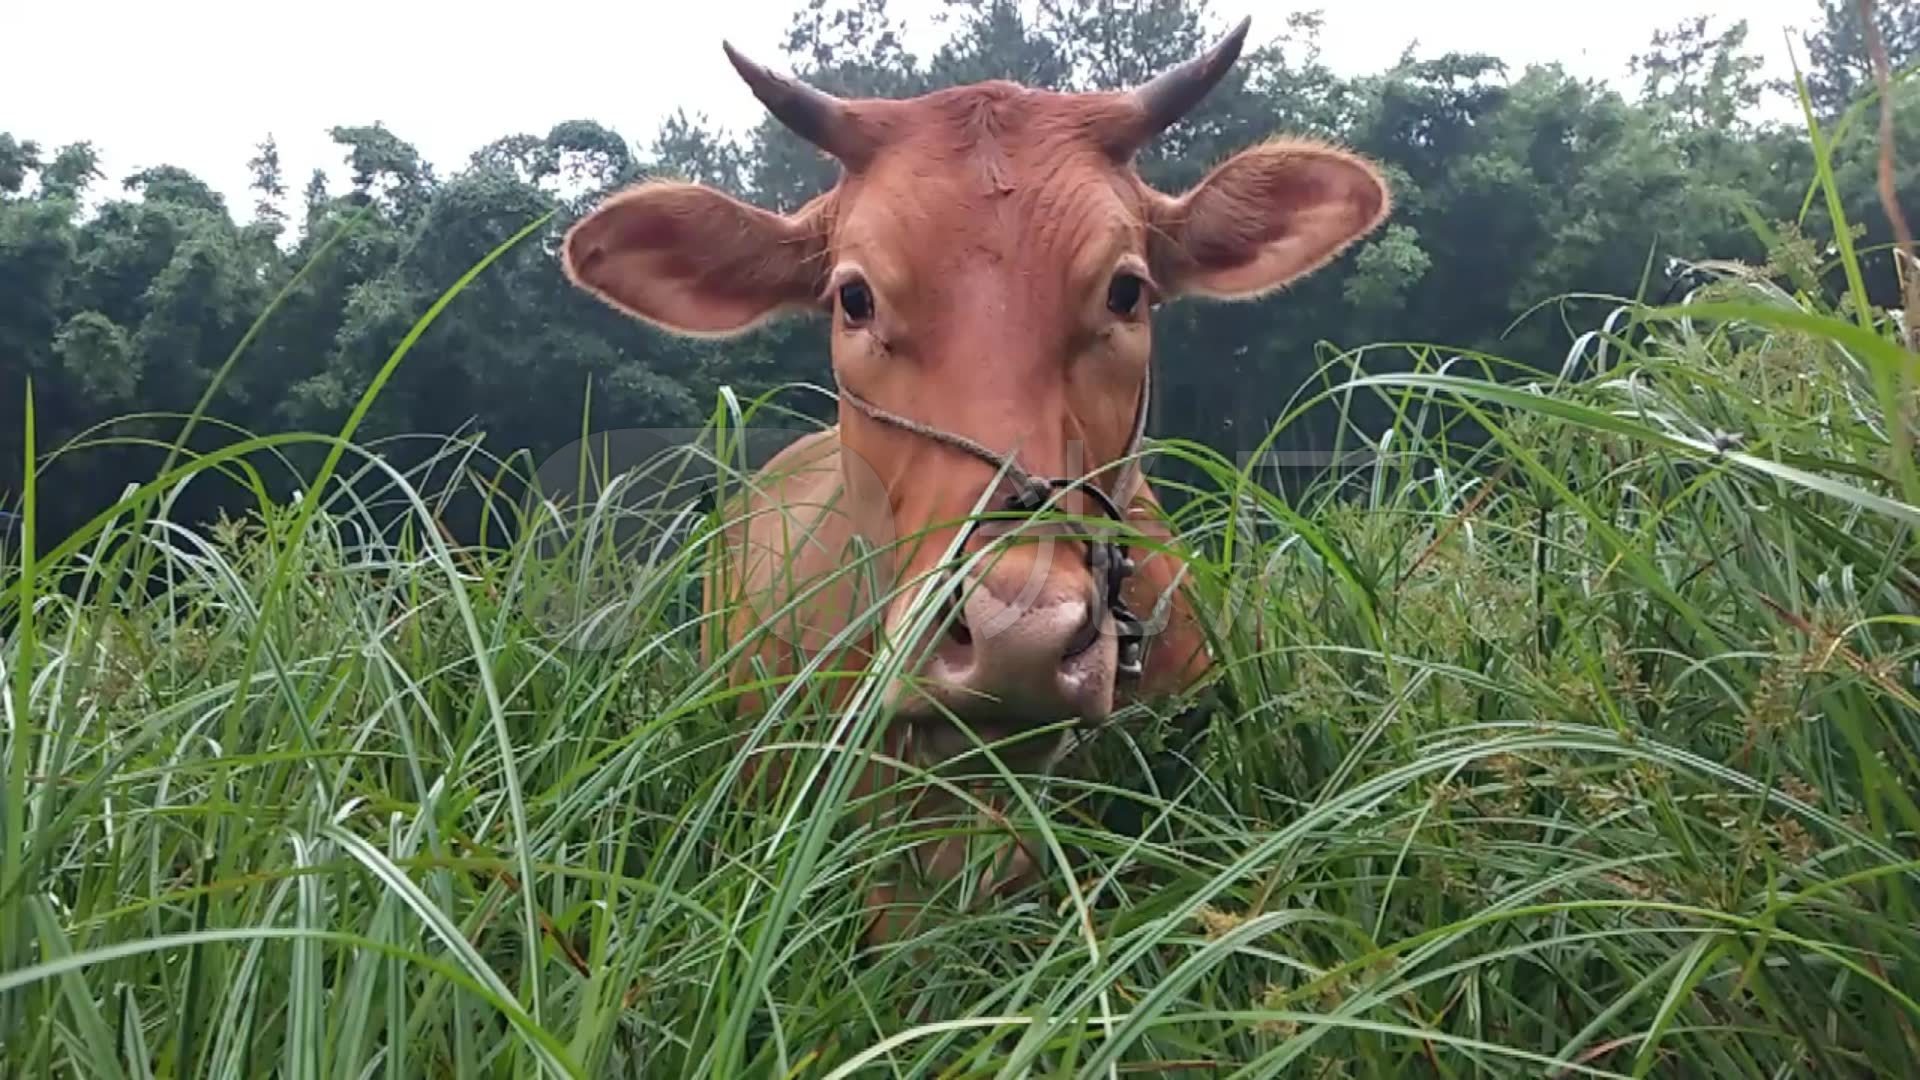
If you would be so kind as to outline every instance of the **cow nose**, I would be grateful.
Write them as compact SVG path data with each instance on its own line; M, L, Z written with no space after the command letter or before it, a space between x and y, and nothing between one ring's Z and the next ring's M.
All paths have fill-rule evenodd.
M1099 612L1086 595L1057 594L1025 602L1004 600L989 584L971 586L934 654L936 678L965 694L957 703L967 712L1015 722L1046 722L1098 710L1099 666L1095 648L1101 638Z

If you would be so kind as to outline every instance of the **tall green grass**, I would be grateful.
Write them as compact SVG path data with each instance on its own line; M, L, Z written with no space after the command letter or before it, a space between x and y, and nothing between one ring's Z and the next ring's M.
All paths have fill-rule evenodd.
M0 879L0 1075L25 1077L806 1076L1907 1076L1920 1056L1920 729L1916 645L1911 364L1886 313L1830 302L1812 245L1787 231L1767 268L1735 271L1679 309L1623 301L1556 372L1525 373L1494 357L1395 346L1332 355L1275 433L1315 403L1386 402L1391 425L1343 432L1368 458L1283 499L1264 462L1175 441L1154 447L1198 475L1176 515L1218 666L1192 699L1130 710L1087 740L1079 768L1051 778L1014 776L990 753L972 766L1021 789L1009 817L858 823L850 774L882 718L871 685L841 714L824 708L830 668L758 687L775 707L751 717L698 649L700 556L727 513L668 502L659 470L700 470L728 493L749 482L742 437L777 403L722 399L696 447L619 478L588 458L571 499L506 498L532 466L454 439L427 466L402 472L352 437L359 416L457 286L401 345L342 433L236 436L217 454L176 453L164 472L72 537L36 536L30 483L19 549L5 553L5 808ZM916 840L961 831L1001 839L1012 823L1056 860L1034 891L988 901L952 889L917 939L864 951L863 893ZM224 478L258 494L252 514L199 529L169 516L178 485ZM771 807L740 805L733 784L751 754L787 756L796 779ZM454 497L482 497L513 539L460 545L438 523ZM298 444L327 451L293 503L266 496Z

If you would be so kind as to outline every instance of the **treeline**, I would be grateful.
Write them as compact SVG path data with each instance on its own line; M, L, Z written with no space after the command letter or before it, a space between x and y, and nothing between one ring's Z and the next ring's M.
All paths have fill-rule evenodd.
M832 165L770 121L735 141L681 112L637 153L621 135L585 118L495 140L443 177L399 134L380 125L335 127L352 190L334 198L318 172L296 194L269 137L251 162L258 205L245 226L210 186L179 168L155 166L126 177L93 215L82 214L82 197L104 182L91 144L43 148L19 133L0 135L0 506L14 506L20 488L25 388L31 378L41 455L84 431L109 441L48 465L41 478L47 535L81 522L152 473L179 422L138 416L190 412L258 315L286 293L211 400L200 447L232 441L234 432L335 431L415 320L474 263L543 213L552 220L479 276L420 340L368 415L359 438L480 431L494 454L528 451L536 462L578 436L589 399L595 427L698 426L723 385L749 396L790 381L824 382L826 352L817 324L788 321L724 344L677 340L620 317L565 284L552 253L567 224L605 193L651 174L695 178L784 210L829 185ZM1179 304L1157 319L1157 435L1200 439L1231 453L1263 438L1331 347L1425 341L1551 369L1620 295L1660 298L1678 260L1735 259L1758 265L1817 264L1831 227L1825 202L1806 198L1815 165L1804 129L1756 122L1762 96L1786 90L1763 82L1743 25L1690 20L1656 36L1635 64L1644 84L1629 98L1549 66L1511 72L1496 56L1452 54L1353 79L1330 72L1316 49L1317 18L1295 15L1278 38L1249 52L1208 101L1142 156L1149 180L1176 189L1236 148L1281 132L1330 136L1384 162L1398 196L1392 224L1326 271L1260 304ZM786 45L785 65L833 92L895 95L996 76L1059 89L1133 85L1202 48L1228 21L1201 0L950 0L951 35L932 57L909 55L883 0L803 0ZM1846 213L1870 247L1889 238L1874 190L1874 116L1834 122L1874 88L1853 0L1824 0L1825 19L1806 39L1813 108L1832 139ZM1920 0L1882 0L1879 27L1896 70L1920 54ZM195 515L238 493L198 480L180 510ZM1912 217L1920 154L1908 153L1896 183ZM1901 129L1920 130L1920 94L1900 90ZM1886 258L1875 257L1877 292L1893 288ZM1603 297L1532 310L1569 292ZM824 398L795 395L790 403L822 412ZM1771 246L1750 224L1781 230Z

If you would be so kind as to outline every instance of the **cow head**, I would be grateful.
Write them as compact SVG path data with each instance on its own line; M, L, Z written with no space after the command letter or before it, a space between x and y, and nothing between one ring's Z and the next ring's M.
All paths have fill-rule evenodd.
M1348 152L1308 141L1276 140L1232 155L1191 189L1173 196L1151 189L1132 167L1135 151L1201 101L1238 57L1248 27L1245 20L1208 52L1132 91L1067 94L990 81L911 98L842 100L763 68L726 46L732 65L776 118L843 166L836 186L790 214L773 213L698 184L650 182L615 195L569 231L564 250L565 270L577 285L628 313L681 335L739 334L786 310L817 310L829 315L832 371L841 387L886 413L1008 455L1036 477L1086 476L1111 490L1132 437L1148 371L1153 308L1183 295L1235 299L1260 296L1320 267L1384 219L1390 196L1376 169ZM964 588L959 615L932 648L912 703L936 700L982 731L1064 719L1102 720L1113 704L1117 648L1086 546L1069 542L1002 544ZM901 581L922 581L997 475L988 461L842 401L838 434L849 478L892 536L918 538L895 562ZM916 590L904 589L885 621L895 631ZM1084 496L1070 495L1060 504L1069 514L1099 516ZM993 528L973 532L973 546L992 542Z

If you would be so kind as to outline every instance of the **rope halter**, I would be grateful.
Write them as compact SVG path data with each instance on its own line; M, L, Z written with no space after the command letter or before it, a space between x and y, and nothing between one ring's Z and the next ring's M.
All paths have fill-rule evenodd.
M905 417L880 407L839 385L839 396L869 418L967 453L1000 471L1012 480L1015 488L1002 503L1002 512L1035 515L1047 506L1054 491L1084 490L1116 523L1126 523L1122 507L1130 500L1142 474L1136 455L1144 440L1150 397L1151 367L1142 382L1124 468L1112 495L1084 479L1038 477L1018 465L1012 453L1001 454L971 438ZM1144 622L1128 608L1122 595L1123 584L1137 569L1125 546L1115 540L1087 538L1089 570L1105 585L1105 605L1115 624L1118 639L1117 676L1137 679L1143 671ZM966 524L958 545L963 551L981 520L975 517Z

